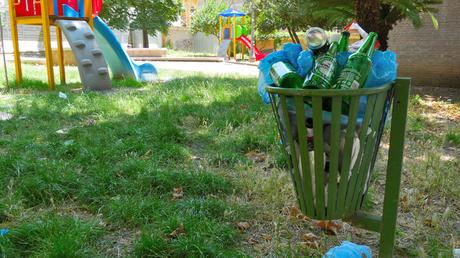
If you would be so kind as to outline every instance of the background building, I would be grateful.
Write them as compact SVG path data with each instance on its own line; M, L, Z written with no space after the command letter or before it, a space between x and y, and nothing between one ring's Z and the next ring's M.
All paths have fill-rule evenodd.
M390 34L390 40L389 44L390 48L398 53L399 69L399 75L412 77L416 86L428 86L455 87L460 88L460 0L444 0L444 3L438 7L440 11L436 14L439 24L439 30L434 29L430 16L424 16L424 26L419 29L415 29L410 22L404 21L397 25Z
M439 5L439 11L437 15L439 26L438 31L433 27L430 16L424 17L424 26L416 30L409 21L404 21L397 25L390 34L390 48L398 53L399 69L399 75L414 77L414 85L421 86L460 87L460 0L444 0L443 4ZM155 37L149 37L150 48L166 47L178 50L206 53L216 53L218 48L218 40L215 36L198 33L194 35L189 32L189 26L194 13L206 0L183 0L184 12L173 25L167 35L159 34ZM37 52L43 50L42 35L40 26L19 27L19 37L21 41L21 51ZM12 52L11 33L9 28L8 5L8 0L0 0L0 10L4 27L4 34L6 41L6 52ZM142 47L142 32L125 32L115 31L116 35L124 46ZM234 9L242 9L243 0L227 1ZM52 39L56 38L52 33ZM55 41L52 47L56 47Z

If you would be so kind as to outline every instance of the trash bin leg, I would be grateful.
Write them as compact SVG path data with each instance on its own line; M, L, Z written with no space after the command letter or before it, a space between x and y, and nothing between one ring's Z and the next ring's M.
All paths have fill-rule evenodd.
M379 257L393 257L393 251L395 240L396 223L398 210L400 188L402 169L403 159L404 143L408 104L410 84L411 83L410 79L402 78L397 80L395 87L395 94L393 104L391 127L389 152L386 178L384 202L380 240Z

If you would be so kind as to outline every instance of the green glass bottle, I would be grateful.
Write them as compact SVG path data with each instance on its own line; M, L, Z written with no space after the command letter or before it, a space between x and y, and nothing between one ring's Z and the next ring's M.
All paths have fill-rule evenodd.
M336 41L330 44L329 50L325 54L318 57L315 62L315 66L311 74L306 79L304 83L303 88L308 88L325 89L331 88L333 84L335 74L337 66L337 62L336 58L337 50L338 45Z
M372 65L371 58L374 52L374 46L378 36L376 32L371 32L368 36L363 45L359 48L357 52L351 55L348 59L347 63L342 71L341 71L336 84L335 84L334 88L339 89L355 89L363 87L366 81Z
M341 37L338 43L338 47L337 52L346 52L348 51L349 41L350 33L348 31L344 31L341 33Z
M271 67L270 72L270 76L275 83L276 86L284 88L302 88L302 79L301 77L289 63L279 61L281 62L279 62L274 63Z

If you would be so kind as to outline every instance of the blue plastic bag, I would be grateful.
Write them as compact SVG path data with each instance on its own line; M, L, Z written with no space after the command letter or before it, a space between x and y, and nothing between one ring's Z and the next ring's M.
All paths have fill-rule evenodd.
M297 70L298 68L298 62L297 64L299 54L303 51L302 47L300 44L292 43L285 43L283 47L284 52L287 58L289 63Z
M376 51L372 57L372 67L365 85L366 88L372 87L376 87L384 85L393 82L397 77L397 70L398 66L397 61L397 57L396 53L390 50L385 51Z
M339 52L336 57L337 59L338 68L340 69L344 69L343 68L347 62L349 57L352 53L350 52Z
M310 73L313 68L315 63L314 60L314 56L312 51L310 50L304 50L298 55L297 62L298 66L297 71L299 75L303 78L304 78Z
M260 61L259 66L259 70L263 75L266 84L270 85L274 85L274 83L270 76L270 71L271 67L274 63L282 61L284 62L288 62L287 54L286 54L284 50L280 50L282 51L278 51L268 54L264 59Z
M369 88L381 86L393 82L397 77L397 70L398 66L397 61L397 57L396 53L390 50L384 51L376 50L371 59L372 63L372 67L370 71L364 88ZM346 64L349 57L352 53L350 52L341 52L336 55L339 69L343 69Z
M333 248L328 251L323 257L324 258L361 258L365 257L368 258L372 258L372 252L370 248L368 246L360 245L348 241L344 241L341 245Z
M259 73L258 86L258 92L262 99L262 100L265 104L269 104L271 103L270 99L269 94L266 90L265 88L268 86L265 81L264 76L262 72Z
M10 230L5 228L4 229L0 229L0 236L3 236L7 234L7 232L8 234Z

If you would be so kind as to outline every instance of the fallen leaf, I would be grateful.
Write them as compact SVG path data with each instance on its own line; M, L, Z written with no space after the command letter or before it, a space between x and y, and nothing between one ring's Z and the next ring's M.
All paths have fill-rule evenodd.
M258 153L253 151L249 151L251 152L246 153L245 156L250 159L254 161L255 162L260 163L265 161L266 159L266 154L264 153Z
M267 241L271 241L272 240L272 236L268 234L262 234L261 236L263 239Z
M305 247L316 249L319 249L319 243L316 241L305 241L300 243L302 244L301 245Z
M310 219L310 218L304 215L297 207L293 206L293 208L292 206L289 213L291 217L294 217L300 220L309 221Z
M172 200L175 200L182 199L184 195L182 187L178 187L173 189L173 193L172 196L173 196Z
M319 240L319 237L317 236L313 233L305 233L303 236L303 240L307 242L310 241L314 241Z
M257 240L253 238L249 238L247 242L252 245L259 243L258 240Z
M173 238L177 238L179 236L183 234L185 234L185 228L183 224L181 223L174 231L169 234L169 237Z
M337 235L339 230L342 228L342 224L338 221L328 220L323 220L315 222L316 226L327 232L325 233L327 233L331 235Z
M247 222L238 222L237 225L238 229L242 231L244 231L250 228L250 224Z
M409 210L409 203L407 195L405 195L401 198L400 202L400 206L402 211L405 212L409 212L410 208Z

